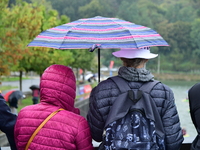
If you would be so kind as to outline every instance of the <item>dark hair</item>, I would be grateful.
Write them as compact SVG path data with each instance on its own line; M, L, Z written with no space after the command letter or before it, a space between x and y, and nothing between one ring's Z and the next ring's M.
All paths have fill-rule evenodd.
M123 62L124 66L128 67L132 67L137 68L140 64L146 60L147 59L137 58L129 59L125 58L121 58L121 59Z

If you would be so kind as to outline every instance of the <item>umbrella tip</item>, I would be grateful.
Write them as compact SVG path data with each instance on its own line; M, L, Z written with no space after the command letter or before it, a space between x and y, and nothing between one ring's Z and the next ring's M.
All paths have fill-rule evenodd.
M100 46L102 45L98 44L93 44L91 48L89 48L89 52L92 52L96 49L100 49Z

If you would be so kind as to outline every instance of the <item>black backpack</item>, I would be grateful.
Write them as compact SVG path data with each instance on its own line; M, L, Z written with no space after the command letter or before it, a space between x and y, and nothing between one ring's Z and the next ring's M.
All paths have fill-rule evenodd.
M114 81L122 93L117 97L110 111L106 121L104 129L103 140L101 144L99 149L106 150L165 150L164 130L161 119L154 101L149 94L152 89L159 81L148 82L144 83L142 87L138 89L130 89L127 82L123 78L117 76L109 78Z

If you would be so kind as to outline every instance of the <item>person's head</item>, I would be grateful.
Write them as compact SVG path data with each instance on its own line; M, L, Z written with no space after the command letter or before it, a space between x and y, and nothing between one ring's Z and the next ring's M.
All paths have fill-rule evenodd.
M68 67L63 65L54 64L45 69L45 70L41 77L40 84L40 99L41 103L49 103L53 105L55 105L70 111L73 111L74 107L74 103L76 95L76 81L75 76L71 68Z
M8 101L10 107L18 108L18 101L17 97L14 97Z
M127 67L141 68L145 66L143 65L150 59L154 58L158 56L158 54L156 54L150 53L150 47L143 47L145 48L136 49L132 49L126 48L120 49L120 51L113 52L112 54L116 57L120 58L123 61L123 65Z

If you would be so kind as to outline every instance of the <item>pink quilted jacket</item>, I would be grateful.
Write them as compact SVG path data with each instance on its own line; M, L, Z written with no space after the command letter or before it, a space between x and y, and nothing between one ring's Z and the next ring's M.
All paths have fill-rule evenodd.
M31 105L24 108L19 112L17 121L15 127L15 137L16 143L18 150L24 150L27 143L30 137L35 130L46 117L54 111L60 108L66 109L59 112L48 121L35 137L29 147L29 150L93 150L92 141L88 124L85 118L79 115L79 110L74 107L74 101L76 93L76 84L75 77L71 69L65 66L59 65L53 65L45 70L41 78L40 87L40 96L41 102L35 105Z

